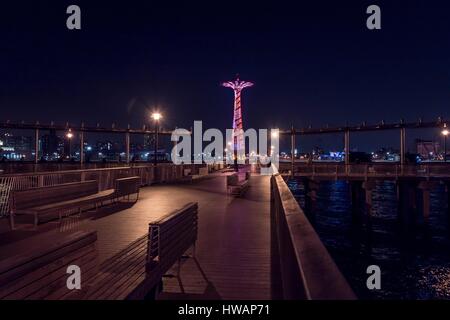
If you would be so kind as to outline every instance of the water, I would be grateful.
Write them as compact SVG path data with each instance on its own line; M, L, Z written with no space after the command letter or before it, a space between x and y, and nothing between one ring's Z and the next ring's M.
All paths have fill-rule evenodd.
M344 181L321 182L318 192L318 199L315 215L308 217L333 258L355 292L360 299L450 299L450 229L447 215L445 187L441 184L431 192L431 208L429 224L427 229L422 217L422 210L418 210L414 228L407 229L397 219L397 200L395 183L389 181L377 182L373 195L373 203L371 227L366 219L360 224L353 223L351 216L351 200L348 183ZM368 266L373 264L381 267L382 277L381 290L368 290L366 286L367 275L366 270ZM300 180L289 180L288 185L299 203L304 209L304 187Z

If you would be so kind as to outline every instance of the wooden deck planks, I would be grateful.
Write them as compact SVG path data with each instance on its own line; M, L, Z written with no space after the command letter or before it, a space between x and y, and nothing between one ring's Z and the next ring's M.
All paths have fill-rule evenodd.
M101 264L97 281L111 279L112 284L107 297L122 298L120 292L125 292L141 281L145 271L144 260L148 242L141 240L147 236L149 222L161 219L165 215L189 202L199 202L198 237L196 249L196 258L183 259L180 279L173 277L164 278L164 292L160 299L188 299L201 297L205 299L271 299L270 282L270 200L269 177L255 176L250 177L250 187L243 198L235 198L227 195L225 175L217 176L187 185L164 185L142 188L140 200L132 206L123 205L119 211L114 206L103 208L99 213L90 213L80 229L92 229L97 230L98 259ZM133 275L129 281L114 281L117 276L111 273L112 269L125 269L128 264L134 264ZM128 247L129 254L114 262L114 256ZM94 291L90 297L95 298L106 293ZM176 275L176 265L169 273Z

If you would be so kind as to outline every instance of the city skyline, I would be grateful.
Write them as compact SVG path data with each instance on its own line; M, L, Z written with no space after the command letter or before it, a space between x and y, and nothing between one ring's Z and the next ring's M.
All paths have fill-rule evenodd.
M80 161L80 137L71 129L63 131L52 129L40 131L38 147L39 153L38 161L55 161L60 159ZM84 134L83 143L87 161L100 161L104 159L110 161L125 161L126 140L121 136L104 134L102 138L95 138L98 134L94 133L89 139L89 134ZM31 130L13 130L1 129L0 134L0 157L4 160L19 160L34 161L34 136L26 133ZM415 154L423 160L439 160L444 150L444 137L440 128L427 130L435 132L432 140L423 139L416 135L410 134L405 151L410 154ZM296 144L295 149L295 156L299 158L312 156L318 157L322 154L322 160L335 160L344 161L345 150L343 145L335 144L329 148L330 141L323 141L322 135L315 139L320 143L313 142ZM154 152L154 134L137 134L130 143L130 153L133 160L147 161ZM395 162L399 162L400 149L395 143L369 148L365 145L352 145L350 152L364 152L370 155L373 160L381 160L385 158ZM159 152L166 153L165 159L169 161L172 143L167 135L159 144ZM287 145L288 139L281 139L281 146L280 153L281 157L287 156L291 153ZM22 132L16 135L12 132ZM251 153L246 148L246 154ZM67 133L71 133L70 140Z

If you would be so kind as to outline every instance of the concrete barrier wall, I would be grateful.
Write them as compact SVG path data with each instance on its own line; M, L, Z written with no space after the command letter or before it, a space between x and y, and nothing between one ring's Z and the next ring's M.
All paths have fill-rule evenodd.
M310 300L349 300L356 299L355 295L311 225L281 175L277 173L271 179L271 200L272 234L276 242L274 246L278 256L277 267L280 271L280 287L282 299L293 300L301 299Z

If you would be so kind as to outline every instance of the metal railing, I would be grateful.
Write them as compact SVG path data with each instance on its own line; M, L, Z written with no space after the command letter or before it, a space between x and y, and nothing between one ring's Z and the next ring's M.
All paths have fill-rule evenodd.
M441 164L425 164L411 165L370 163L364 164L352 164L346 165L342 163L295 163L294 168L294 176L317 177L332 177L341 178L350 177L373 178L397 178L406 177L435 178L450 178L450 165ZM287 173L291 171L292 167L291 163L280 163L279 170L282 173Z
M311 300L340 299L345 300L356 299L355 295L311 225L286 184L281 175L277 174L271 177L271 203L272 233L276 241L275 247L278 252L279 260L278 266L281 278L281 294L283 299L292 300L302 299Z

